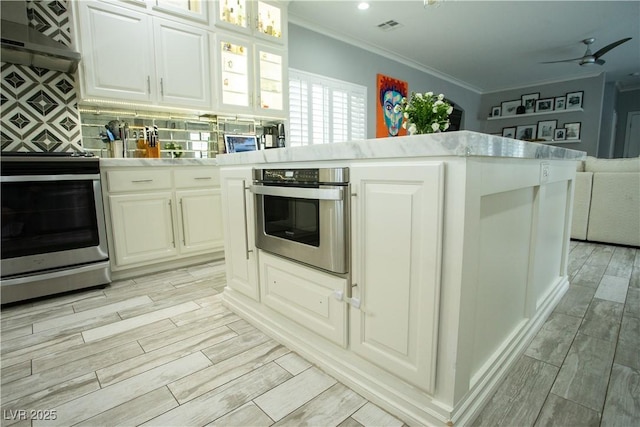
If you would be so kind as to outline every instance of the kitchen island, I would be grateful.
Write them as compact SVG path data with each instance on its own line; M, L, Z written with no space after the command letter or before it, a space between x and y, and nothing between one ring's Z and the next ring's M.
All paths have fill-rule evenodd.
M586 155L582 152L472 132L463 131L224 155L219 157L227 278L224 301L231 309L280 342L294 350L358 392L411 425L465 424L471 420L568 289L567 262L576 162ZM337 275L256 248L257 193L253 184L253 168L309 169L328 167L348 169L349 272Z

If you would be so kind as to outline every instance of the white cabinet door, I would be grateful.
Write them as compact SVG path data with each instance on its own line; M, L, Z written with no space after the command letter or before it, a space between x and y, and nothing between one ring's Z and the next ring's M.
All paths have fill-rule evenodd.
M253 197L248 191L248 187L252 180L252 168L230 168L221 170L220 174L222 188L223 210L222 214L224 227L225 255L227 278L227 284L230 288L242 293L254 299L259 301L259 290L255 241L255 218Z
M350 313L350 341L352 350L368 360L426 391L433 391L435 382L441 254L441 239L443 204L443 177L444 167L441 162L427 162L410 165L380 164L350 167L352 187L356 194L353 198L352 224L353 236L353 292ZM361 305L357 308L358 299Z
M217 49L219 61L217 63L219 67L218 74L218 88L220 108L227 111L250 112L254 111L254 100L252 44L248 40L225 35L227 34L218 34Z
M154 24L157 76L159 96L159 102L163 104L190 107L198 107L209 108L211 104L211 78L209 56L209 39L208 32L194 27L159 18L154 18Z
M257 108L264 113L277 113L282 114L289 109L285 105L288 101L288 84L285 60L286 56L282 50L272 48L262 45L255 45L256 57L256 64L258 96Z
M347 311L343 296L346 291L347 282L345 278L329 274L262 251L259 259L260 271L261 295L264 304L315 333L341 346L346 347L346 317Z
M175 256L177 252L175 243L172 202L172 192L155 192L142 194L112 195L108 196L114 237L115 264L119 266L152 261Z
M204 252L224 248L224 239L221 218L222 214L221 201L221 189L211 189L176 191L176 197L179 208L178 214L180 229L180 250L181 254L197 252Z
M153 52L153 35L151 18L143 13L99 2L81 1L76 6L79 14L80 42L83 57L81 63L84 86L83 98L98 97L143 102L155 102L155 76Z

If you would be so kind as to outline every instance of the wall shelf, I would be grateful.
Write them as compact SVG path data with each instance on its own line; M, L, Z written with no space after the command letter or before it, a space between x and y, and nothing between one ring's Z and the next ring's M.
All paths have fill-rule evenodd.
M582 107L577 109L554 110L543 112L539 112L520 114L505 116L488 117L487 120L499 120L519 118L536 116L540 116L554 114L568 113L575 112L583 112Z

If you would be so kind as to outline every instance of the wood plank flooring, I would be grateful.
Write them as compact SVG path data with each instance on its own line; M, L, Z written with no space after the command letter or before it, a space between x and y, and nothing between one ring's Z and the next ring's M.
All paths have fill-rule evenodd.
M78 425L83 426L147 425L152 426L283 426L403 426L403 421L387 413L270 338L221 305L221 292L224 286L224 264L213 263L114 283L103 289L91 289L1 308L1 388L2 426ZM640 249L572 241L570 259L571 288L473 423L478 426L569 426L640 426Z

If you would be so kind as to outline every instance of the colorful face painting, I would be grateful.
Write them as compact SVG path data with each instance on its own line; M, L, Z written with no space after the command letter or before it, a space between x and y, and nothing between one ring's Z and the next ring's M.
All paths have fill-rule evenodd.
M400 104L402 98L407 96L408 92L408 83L379 74L377 76L377 88L378 98L376 132L376 137L393 137L401 135L406 135L406 130L402 128L403 117L401 112L396 112L395 106Z

